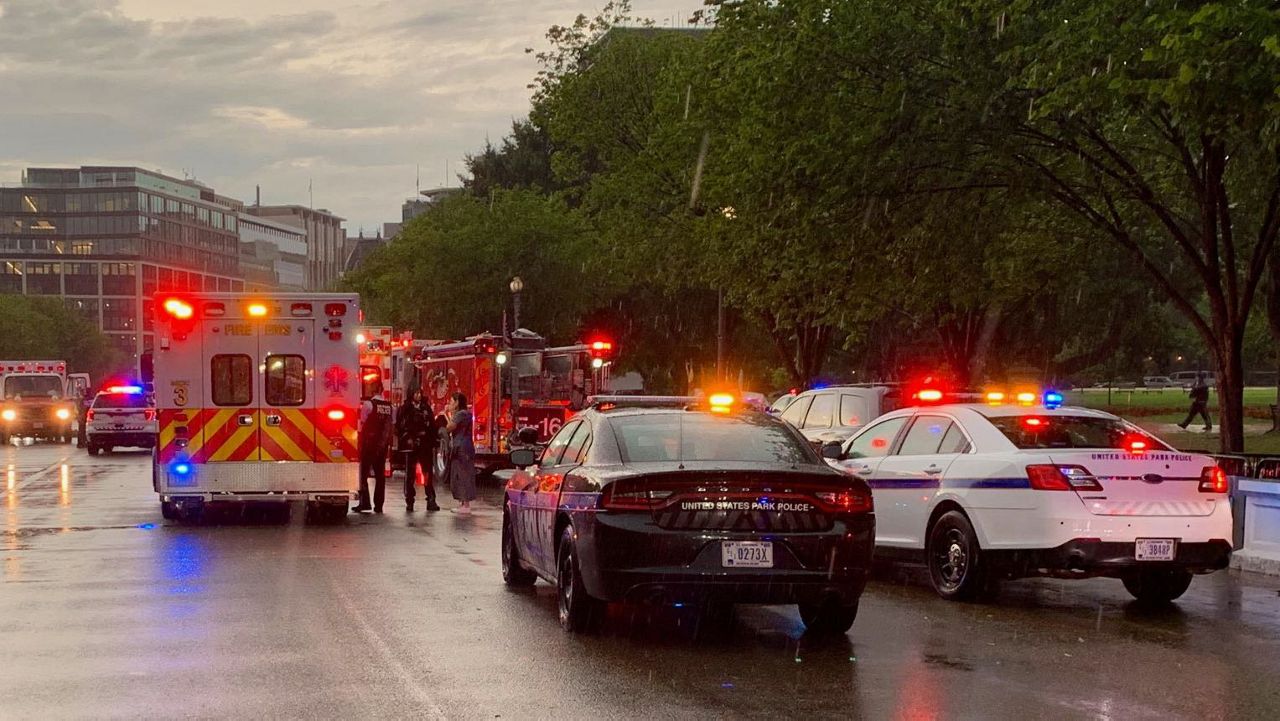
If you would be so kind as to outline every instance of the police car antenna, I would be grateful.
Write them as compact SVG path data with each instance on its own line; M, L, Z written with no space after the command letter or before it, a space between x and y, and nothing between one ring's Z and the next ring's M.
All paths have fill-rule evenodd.
M678 452L679 456L677 470L685 470L685 466L683 464L684 453L683 452L683 423L684 413L677 414L678 420Z

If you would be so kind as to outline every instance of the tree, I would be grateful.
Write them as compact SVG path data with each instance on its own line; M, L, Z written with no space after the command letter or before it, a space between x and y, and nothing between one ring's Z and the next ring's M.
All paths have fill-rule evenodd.
M406 225L399 236L377 251L346 281L350 288L360 293L371 320L414 330L419 337L453 339L484 332L501 332L504 311L510 301L509 280L518 274L525 283L525 302L520 323L559 343L577 341L580 319L609 293L585 268L592 241L592 230L560 200L527 190L495 190L490 200L462 194L448 199Z
M120 370L121 356L108 339L94 324L66 306L60 298L51 298L4 294L0 298L0 357L11 359L57 359L66 361L71 372L89 372L93 378L98 378Z
M1011 137L996 138L1022 168L1031 170L1045 193L1128 254L1201 336L1215 360L1221 405L1222 450L1243 450L1243 345L1246 328L1280 225L1280 117L1276 88L1280 73L1280 13L1268 2L1103 2L1075 0L1050 5L1027 1L1010 4L1005 15L1001 3L979 4L1008 39L996 71L1012 78L1002 99L1007 119L1020 118Z
M497 189L528 189L543 193L549 193L559 188L551 166L552 148L546 131L529 120L513 121L511 134L502 140L497 148L487 141L482 152L465 156L469 175L461 178L464 186L475 196L487 199Z

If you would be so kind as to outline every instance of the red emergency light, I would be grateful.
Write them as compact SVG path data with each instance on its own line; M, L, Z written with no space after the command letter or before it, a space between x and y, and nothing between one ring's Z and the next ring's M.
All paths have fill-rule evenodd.
M587 344L589 353L592 358L598 358L605 359L611 357L614 351L614 344L611 340L603 339L598 339Z

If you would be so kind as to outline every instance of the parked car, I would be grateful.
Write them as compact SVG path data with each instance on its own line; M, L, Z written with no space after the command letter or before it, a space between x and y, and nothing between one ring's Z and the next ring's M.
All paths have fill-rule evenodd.
M878 385L874 386L834 386L806 391L798 395L782 414L782 419L792 424L816 447L827 443L844 441L872 420L884 413L897 407L898 389L890 386Z
M870 566L875 522L869 487L862 479L833 471L790 425L765 414L721 402L728 394L713 394L706 405L694 398L597 396L592 406L573 417L539 453L527 448L513 450L510 459L518 469L507 484L503 514L501 568L507 585L530 586L540 577L557 587L560 624L570 632L588 631L601 621L606 602L644 601L676 605L692 604L722 619L732 604L798 604L803 623L813 632L843 634L852 626Z
M1203 374L1206 385L1213 386L1216 382L1215 374L1211 371L1179 371L1170 375L1176 386L1184 388L1191 388L1195 383L1196 379L1199 374Z
M1142 387L1150 389L1156 389L1173 388L1182 387L1169 376L1147 376L1143 378Z

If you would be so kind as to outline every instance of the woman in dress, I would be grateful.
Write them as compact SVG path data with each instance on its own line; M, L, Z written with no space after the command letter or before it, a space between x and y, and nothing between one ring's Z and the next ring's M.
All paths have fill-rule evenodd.
M455 392L451 397L446 409L447 425L450 441L448 472L452 496L461 503L455 512L468 515L471 511L471 503L476 497L476 483L475 450L472 437L472 415L468 409L466 396L461 392Z

